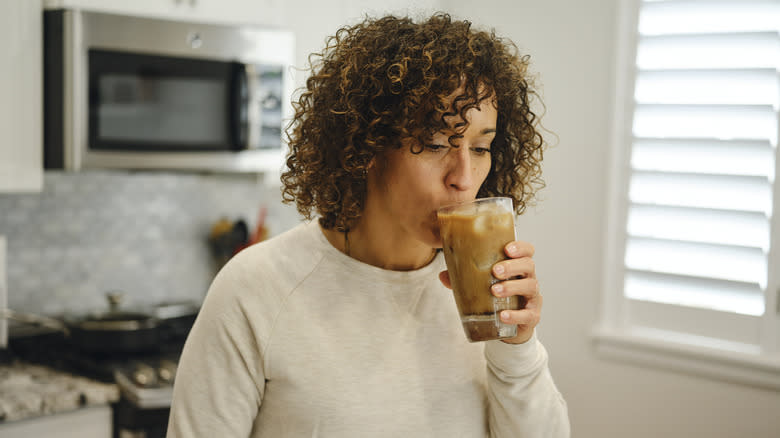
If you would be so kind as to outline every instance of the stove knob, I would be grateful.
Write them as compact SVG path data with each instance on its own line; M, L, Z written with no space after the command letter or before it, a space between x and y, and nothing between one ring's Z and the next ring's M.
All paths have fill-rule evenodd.
M177 364L172 361L168 360L163 360L159 362L159 366L157 370L157 374L161 381L167 383L171 383L175 378L177 368Z
M143 364L138 364L132 374L134 380L138 385L143 386L149 386L155 384L157 380L157 376L155 370L151 367L147 365Z

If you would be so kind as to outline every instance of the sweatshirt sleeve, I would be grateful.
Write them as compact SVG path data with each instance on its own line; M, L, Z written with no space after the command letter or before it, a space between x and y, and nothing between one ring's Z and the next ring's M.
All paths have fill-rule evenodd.
M570 427L566 403L554 383L548 367L548 358L546 350L535 335L524 344L513 345L498 341L488 341L485 346L485 354L487 361L487 378L489 409L489 425L491 438L533 438L537 437L554 438L566 438L570 436Z
M265 383L262 355L246 312L239 297L241 289L248 287L236 276L221 271L209 290L205 301L186 341L179 363L175 381L167 434L167 438L249 437L262 400Z

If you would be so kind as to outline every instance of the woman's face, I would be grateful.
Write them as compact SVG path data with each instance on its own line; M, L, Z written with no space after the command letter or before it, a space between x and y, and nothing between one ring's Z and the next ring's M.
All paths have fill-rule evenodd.
M412 140L405 142L400 149L392 149L377 160L376 178L369 178L368 193L369 203L376 202L390 224L409 237L436 248L442 247L436 212L442 206L474 199L491 168L490 145L496 134L497 112L493 99L485 99L478 107L468 110L464 115L468 124L462 138L456 138L451 146L447 138L455 132L450 130L435 133L430 144L424 145L420 154L411 153ZM448 122L451 127L461 119L453 116Z

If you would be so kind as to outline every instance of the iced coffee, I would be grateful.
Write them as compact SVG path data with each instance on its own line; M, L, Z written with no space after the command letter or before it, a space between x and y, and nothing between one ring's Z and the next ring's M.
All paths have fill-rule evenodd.
M521 300L516 296L500 298L493 295L490 290L490 286L498 281L492 274L492 266L499 261L507 258L504 251L506 244L515 240L514 215L511 198L486 198L467 203L444 207L438 210L438 218L446 263L456 302L467 338L472 342L515 337L518 326L504 323L498 318L501 310L515 310L521 308Z

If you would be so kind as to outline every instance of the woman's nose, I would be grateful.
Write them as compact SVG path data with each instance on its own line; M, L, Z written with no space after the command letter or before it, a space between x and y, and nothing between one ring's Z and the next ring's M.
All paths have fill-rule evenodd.
M474 184L474 178L471 163L471 158L467 148L461 147L454 150L456 152L452 158L446 177L445 184L449 187L459 191L464 191L472 189Z

